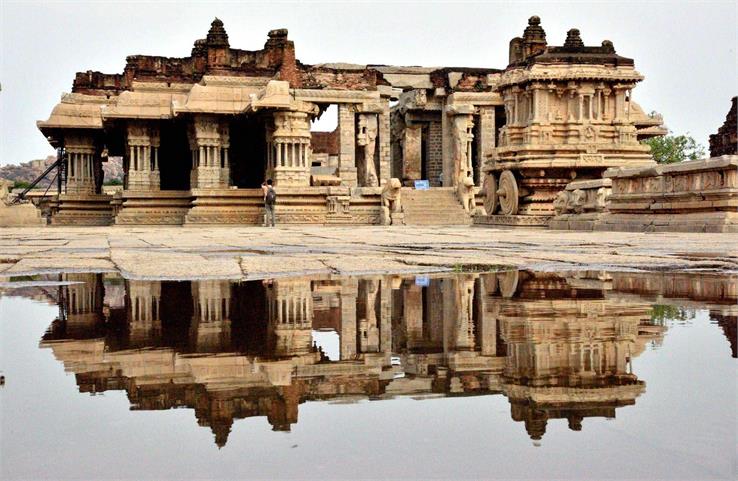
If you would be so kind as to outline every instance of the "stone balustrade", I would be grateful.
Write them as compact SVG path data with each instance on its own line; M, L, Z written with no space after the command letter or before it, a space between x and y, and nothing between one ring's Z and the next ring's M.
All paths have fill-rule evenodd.
M610 169L604 176L612 181L612 194L609 198L608 212L595 227L596 230L657 231L720 232L738 232L738 155L728 155L719 157L639 169Z

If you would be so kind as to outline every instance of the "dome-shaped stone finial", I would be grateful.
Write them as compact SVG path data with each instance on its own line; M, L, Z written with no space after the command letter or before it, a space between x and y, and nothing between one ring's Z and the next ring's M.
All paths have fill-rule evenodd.
M584 44L581 38L579 29L573 28L567 32L567 36L564 44L564 48L571 49L576 49L583 48Z
M545 43L546 35L544 29L540 25L540 18L537 16L531 16L528 21L528 26L524 29L523 39L528 42L538 42Z
M547 44L545 30L540 25L540 18L534 15L529 18L527 27L525 28L522 39L523 51L523 57L525 58L542 53L545 49Z
M221 47L225 46L229 46L228 36L224 28L223 23L219 18L215 17L216 18L212 21L210 30L209 30L206 38L206 42L208 46L217 46Z

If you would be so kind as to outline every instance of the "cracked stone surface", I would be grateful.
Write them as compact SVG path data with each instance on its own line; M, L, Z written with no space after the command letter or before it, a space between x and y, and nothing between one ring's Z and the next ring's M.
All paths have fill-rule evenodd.
M401 227L357 226L346 227L290 226L273 229L258 227L114 227L6 228L0 231L0 271L5 277L38 273L79 271L118 271L126 277L160 279L223 278L264 278L277 275L326 274L402 273L494 268L504 266L538 270L627 270L717 272L738 273L738 234L582 232L525 229L497 229L460 226L409 226Z

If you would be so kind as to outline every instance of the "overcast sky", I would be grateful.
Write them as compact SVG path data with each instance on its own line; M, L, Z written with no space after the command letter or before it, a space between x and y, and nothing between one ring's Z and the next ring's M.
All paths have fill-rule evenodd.
M341 62L436 66L506 67L509 39L522 34L530 15L540 15L549 45L562 45L568 28L578 27L586 45L599 45L604 38L613 41L618 54L635 59L636 67L647 78L634 90L634 98L647 112L655 110L663 114L667 124L675 133L689 133L707 147L708 138L723 122L738 86L736 1L664 2L512 2L367 2L363 3L295 2L132 2L95 1L45 2L0 0L0 63L0 164L17 163L54 153L35 126L36 120L46 119L62 93L70 91L75 72L89 70L120 74L128 54L188 56L195 39L204 37L214 16L223 20L232 47L251 50L262 48L270 29L286 27L295 42L297 57L305 63Z

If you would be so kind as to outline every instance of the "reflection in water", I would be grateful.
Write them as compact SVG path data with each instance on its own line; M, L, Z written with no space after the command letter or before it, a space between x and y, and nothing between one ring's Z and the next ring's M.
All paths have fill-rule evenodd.
M615 417L617 407L633 404L646 387L632 370L632 362L650 342L660 341L666 327L651 316L655 297L699 298L713 302L718 314L735 327L736 283L691 276L688 283L629 274L567 276L521 272L494 274L464 274L442 277L299 278L235 283L221 280L181 282L123 280L95 274L66 274L62 280L78 282L58 288L59 319L55 320L41 342L75 375L81 392L95 393L110 390L125 390L134 411L193 407L199 425L211 427L219 447L225 444L235 419L264 415L275 431L287 430L298 421L298 404L314 400L387 399L397 395L505 395L510 402L512 419L523 423L532 440L544 436L549 419L566 419L571 430L581 430L584 417ZM337 345L328 352L325 339L337 339Z

